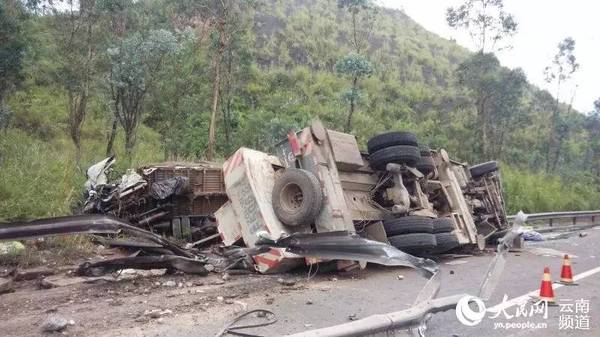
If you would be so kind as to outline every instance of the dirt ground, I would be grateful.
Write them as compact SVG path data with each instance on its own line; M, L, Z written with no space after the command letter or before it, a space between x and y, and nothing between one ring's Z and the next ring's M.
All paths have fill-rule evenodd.
M290 274L283 276L290 283L282 284L282 275L234 274L221 275L213 273L206 277L182 274L170 275L163 274L163 270L154 270L153 275L148 271L126 271L114 280L99 279L89 283L67 274L50 276L46 279L57 282L76 282L72 284L45 289L41 279L15 282L15 292L0 295L0 328L3 336L45 336L60 333L44 333L41 328L45 320L50 316L56 315L75 322L59 334L74 336L130 336L133 330L140 336L146 336L145 328L164 323L165 318L172 323L180 315L182 319L196 321L200 330L207 321L207 317L219 316L218 321L222 321L248 309L249 301L252 306L261 306L267 309L271 306L276 306L275 298L290 292L300 291L332 280L337 281L336 277L328 274L316 276L309 284L294 281L304 278L306 274ZM207 335L199 330L198 336ZM159 313L152 314L153 309ZM111 275L107 279L115 277Z

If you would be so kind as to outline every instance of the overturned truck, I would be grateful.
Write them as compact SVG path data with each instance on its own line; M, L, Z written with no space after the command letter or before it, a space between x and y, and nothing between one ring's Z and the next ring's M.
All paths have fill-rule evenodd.
M225 245L243 244L252 247L265 238L276 239L295 233L308 233L345 232L388 243L408 253L422 255L446 252L459 247L484 248L487 238L504 233L508 227L497 162L487 162L473 167L452 159L444 149L434 150L419 143L415 135L408 132L390 132L378 135L368 141L368 153L361 152L353 135L326 129L318 120L299 132L290 132L285 140L277 144L273 154L240 147L223 165L223 177L228 201L215 212L218 230ZM319 261L303 258L279 248L272 248L267 252L254 256L257 269L262 272L281 272L303 263L314 263Z

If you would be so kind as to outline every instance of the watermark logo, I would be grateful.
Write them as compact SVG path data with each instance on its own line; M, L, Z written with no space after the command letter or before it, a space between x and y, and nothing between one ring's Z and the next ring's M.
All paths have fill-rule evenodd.
M493 323L494 329L544 329L548 327L548 302L543 300L533 302L529 301L525 301L520 303L515 303L508 301L508 297L505 293L502 303L487 309L485 304L481 299L474 296L464 296L457 303L455 312L457 318L463 325L472 327L480 324L489 312L488 318L492 320L506 320L501 322L496 321ZM590 329L590 309L589 300L582 299L576 300L569 299L559 300L558 307L560 305L558 325L558 330L586 330Z
M487 310L483 301L477 297L471 296L463 296L458 302L456 308L456 316L459 321L464 325L469 326L475 326L479 324L483 319ZM471 307L472 302L476 307L476 309Z

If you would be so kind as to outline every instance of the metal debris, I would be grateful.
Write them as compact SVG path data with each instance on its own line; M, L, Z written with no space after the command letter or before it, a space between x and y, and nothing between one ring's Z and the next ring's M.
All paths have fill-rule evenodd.
M206 276L208 272L204 267L204 262L199 260L179 256L169 255L161 255L159 256L139 256L119 258L91 263L87 262L83 263L79 268L77 272L78 275L95 276L103 275L109 273L128 268L143 269L147 270L164 268L172 270L178 270L186 273Z

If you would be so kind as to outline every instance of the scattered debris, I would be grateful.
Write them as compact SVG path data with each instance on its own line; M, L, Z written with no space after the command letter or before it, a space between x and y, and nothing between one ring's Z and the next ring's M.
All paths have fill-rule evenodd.
M526 250L531 253L539 256L552 257L563 257L564 255L568 255L572 258L576 258L577 256L572 254L556 250L556 249L549 248L543 247L527 247Z
M356 315L355 313L348 316L348 318L349 320L354 321L358 319L357 313Z
M582 238L587 236L588 234L585 232L580 232L579 235L579 237L583 237Z
M165 282L162 285L166 287L176 287L177 285L175 281L170 280Z
M294 286L297 282L298 281L294 279L290 279L278 278L278 282L283 285L286 286Z
M538 232L534 230L530 227L523 226L518 229L519 231L520 236L526 241L544 241L544 237Z
M79 267L77 274L82 275L89 275L96 276L105 274L128 268L144 269L148 270L152 269L163 268L174 270L179 270L190 274L207 275L208 271L204 267L204 261L194 259L180 256L170 255L161 255L157 256L139 256L119 258L109 260L99 261L94 263L86 262Z
M308 305L312 305L314 303L310 300L309 300L305 303Z
M67 326L76 324L73 320L68 320L63 317L56 315L51 315L41 324L41 330L44 332L54 332L61 331L67 328Z
M2 294L12 292L14 291L14 287L13 280L10 278L0 278L0 294Z
M47 277L41 280L40 287L46 289L50 288L71 286L72 285L85 283L108 282L115 282L119 280L111 276L87 277L73 277L61 275Z
M45 266L40 267L27 269L20 269L16 271L15 276L15 281L28 280L32 280L41 278L56 274L56 270Z
M398 275L397 278L399 280L403 280L404 278L404 276L402 275Z
M468 260L452 260L454 261L449 261L444 263L444 264L449 265L456 265L465 264L469 262Z
M172 310L168 309L163 310L159 309L153 309L151 310L147 310L144 312L144 316L155 319L158 318L165 316L170 315L173 313Z

